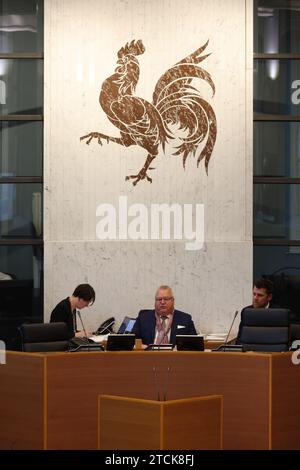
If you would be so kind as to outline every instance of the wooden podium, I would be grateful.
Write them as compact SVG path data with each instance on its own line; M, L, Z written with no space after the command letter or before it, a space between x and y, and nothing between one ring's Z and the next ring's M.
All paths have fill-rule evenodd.
M163 450L222 449L223 398L219 395L162 401L139 399L108 395L100 395L98 399L98 449L113 450Z
M172 351L88 352L66 353L28 353L6 351L6 364L0 365L0 449L10 450L33 449L66 450L87 449L96 450L98 446L98 395L112 395L150 402L158 397L152 369L156 366L158 383L164 384L167 372L171 370L168 380L168 399L176 401L222 394L224 403L223 424L223 448L227 450L238 450L249 449L300 450L300 402L297 392L300 387L300 365L294 365L291 359L292 353L259 353ZM176 420L172 425L175 430L186 422L186 417L180 420L176 411ZM136 427L140 422L149 424L150 420L144 419L131 426ZM205 422L193 411L199 424ZM155 406L168 406L155 402ZM110 415L116 419L115 412Z

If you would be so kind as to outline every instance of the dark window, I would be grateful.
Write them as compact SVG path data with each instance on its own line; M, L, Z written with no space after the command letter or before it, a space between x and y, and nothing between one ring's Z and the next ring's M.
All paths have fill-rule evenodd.
M254 159L254 168L253 166L254 177L277 177L300 178L300 122L254 122L254 145L253 149Z
M40 59L0 59L0 65L1 77L0 82L1 92L0 109L1 115L5 115L14 114L18 115L23 114L31 115L42 114L43 96L43 61Z
M275 281L276 299L281 306L291 308L296 319L300 321L300 298L298 294L300 287L300 27L300 0L255 0L254 5L254 163L253 217L254 269L254 278L265 276Z
M7 238L11 239L18 238L42 238L42 186L41 184L3 183L0 186L0 239Z
M254 219L253 234L254 238L267 238L291 240L300 240L300 184L270 184L264 183L254 185L253 199L254 209Z
M300 115L300 60L276 59L256 59L254 66L254 112L263 114L274 115Z
M254 51L258 53L296 53L300 54L300 15L299 2L296 0L256 0L254 4Z
M18 327L25 321L42 321L43 315L43 160L43 0L0 0L0 134L0 262L0 339L5 340L7 348L17 349L19 345L18 338Z
M0 50L4 53L43 53L43 1L35 0L0 0Z
M1 148L0 159L0 177L33 176L43 177L43 163L41 157L43 153L43 121L25 121L19 120L17 121L0 121L0 144Z

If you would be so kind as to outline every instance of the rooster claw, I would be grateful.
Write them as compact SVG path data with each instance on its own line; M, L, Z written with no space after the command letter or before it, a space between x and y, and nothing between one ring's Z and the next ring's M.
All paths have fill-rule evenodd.
M151 178L147 175L146 171L142 170L136 175L130 175L125 177L125 181L127 181L131 179L135 179L132 184L135 186L138 182L145 179L151 183L152 183L152 178Z
M87 139L86 143L88 146L93 138L98 138L98 143L102 145L102 143L100 139L99 133L95 132L92 132L88 134L80 137L80 141Z
M80 136L80 141L87 139L86 144L89 145L92 139L96 138L98 141L98 145L99 143L102 147L103 144L101 139L105 139L109 144L110 137L107 136L98 132L90 132L90 133L81 137ZM115 138L112 138L112 140L115 140Z
M134 179L133 183L134 187L138 182L142 180L146 180L151 183L152 183L152 178L151 178L147 175L147 171L150 170L154 169L154 167L150 167L150 165L152 161L155 157L155 155L148 154L147 159L143 167L139 172L137 175L132 175L126 176L125 181L127 181L131 179Z

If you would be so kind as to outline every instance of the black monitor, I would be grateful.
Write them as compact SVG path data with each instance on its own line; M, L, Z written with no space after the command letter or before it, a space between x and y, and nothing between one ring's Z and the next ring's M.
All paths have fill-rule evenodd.
M193 335L177 335L176 338L176 342L177 350L180 351L188 350L193 351L204 351L204 340L203 336Z
M135 344L135 334L109 334L107 340L106 350L109 351L129 351L133 349Z
M131 318L127 316L125 316L117 332L119 334L124 334L131 333L133 328L136 321L136 318Z

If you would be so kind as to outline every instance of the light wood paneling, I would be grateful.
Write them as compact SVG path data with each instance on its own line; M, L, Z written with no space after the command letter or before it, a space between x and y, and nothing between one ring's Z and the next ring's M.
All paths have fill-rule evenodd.
M47 417L47 410L45 406L46 378L45 372L46 372L45 358L41 355L32 355L28 353L17 353L9 352L6 356L6 365L0 365L0 449L12 450L17 449L23 449L25 450L46 448L46 439L45 424Z
M223 442L224 449L241 449L300 448L300 431L298 425L300 418L300 408L297 397L297 391L300 385L300 368L291 364L291 353L245 353L154 351L138 351L134 352L99 352L36 354L7 352L7 364L0 366L0 389L1 393L0 418L0 440L2 448L35 448L64 449L97 449L97 404L99 395L112 395L151 400L164 397L168 400L173 400L211 395L222 395L224 399L223 427L224 431Z
M223 409L221 396L199 397L177 400L157 401L102 395L99 399L99 449L142 449L146 450L155 449L165 450L212 449L222 449L222 415Z
M291 355L282 354L274 357L272 361L272 374L271 393L272 419L271 423L272 429L272 442L271 440L272 449L300 449L299 430L300 402L299 398L300 378L300 365L294 365L291 360ZM289 432L285 432L288 428Z

